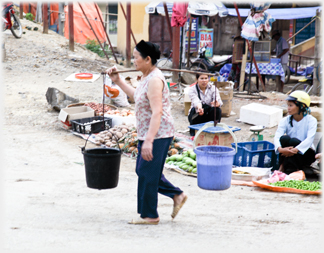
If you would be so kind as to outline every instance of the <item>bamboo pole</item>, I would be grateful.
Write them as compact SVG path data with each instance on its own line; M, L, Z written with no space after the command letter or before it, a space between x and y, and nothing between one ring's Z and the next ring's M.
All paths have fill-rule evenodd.
M211 76L215 76L215 74L203 72L193 71L195 70L178 69L174 69L162 68L158 68L162 71L175 72L181 72L195 74L201 74ZM119 70L111 73L114 74L120 73L135 72L140 72L139 70L133 69L130 69L126 70ZM106 72L101 72L101 74L106 74Z
M87 16L86 15L82 6L80 3L78 3L80 7L81 11L82 9L83 14L88 22L88 23L96 38L98 42L98 43L103 51L107 59L109 60L109 56L108 56L106 51L104 49L98 37L97 36L97 35L94 30Z
M96 3L94 3L96 9L102 25L106 35L106 37L108 41L109 45L111 49L116 62L118 65L118 61L117 59L113 48L110 40L108 35L103 21L100 14L98 7Z

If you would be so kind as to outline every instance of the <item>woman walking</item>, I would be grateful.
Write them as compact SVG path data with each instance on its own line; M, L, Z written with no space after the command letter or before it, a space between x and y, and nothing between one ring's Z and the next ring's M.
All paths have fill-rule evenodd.
M135 69L143 73L139 84L136 89L124 82L119 75L113 72L118 70L115 66L107 70L107 73L113 82L118 85L129 97L134 99L135 103L135 112L137 125L138 141L138 155L136 165L136 172L138 176L137 207L140 218L131 220L129 224L144 224L155 225L159 223L159 216L157 211L158 197L158 192L173 199L174 203L173 210L171 216L174 219L187 199L187 195L180 189L172 185L164 176L162 172L169 147L174 135L173 119L171 115L169 92L168 86L162 73L155 65L160 56L159 46L153 43L141 40L136 46L133 52L134 62Z

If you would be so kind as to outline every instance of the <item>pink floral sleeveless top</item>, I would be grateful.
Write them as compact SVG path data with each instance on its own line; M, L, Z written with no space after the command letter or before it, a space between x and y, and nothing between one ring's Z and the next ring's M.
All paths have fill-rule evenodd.
M136 89L134 94L135 106L135 112L137 127L137 135L139 140L144 140L147 134L149 128L150 122L152 115L152 111L150 107L150 102L147 96L148 88L148 84L149 80L153 77L157 77L161 79L164 83L164 87L162 93L162 114L161 118L160 127L154 139L173 137L174 135L174 128L173 119L171 113L171 107L169 95L169 91L168 86L162 73L159 69L156 68L146 77L142 79Z

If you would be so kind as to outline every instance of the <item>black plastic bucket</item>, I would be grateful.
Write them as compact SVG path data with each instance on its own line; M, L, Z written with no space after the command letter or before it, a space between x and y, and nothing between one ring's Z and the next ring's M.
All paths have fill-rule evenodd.
M121 155L121 150L113 148L101 148L89 149L85 150L83 147L82 151L84 159L86 179L87 187L95 189L109 189L117 187L119 179L119 174Z

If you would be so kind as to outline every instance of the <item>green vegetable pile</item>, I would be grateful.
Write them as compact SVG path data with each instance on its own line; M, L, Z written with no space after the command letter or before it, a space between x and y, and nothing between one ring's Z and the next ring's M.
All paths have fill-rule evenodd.
M288 180L284 181L278 181L274 183L269 183L269 185L271 185L281 187L295 188L296 189L314 191L321 190L322 185L321 182L317 181L312 182L299 180Z
M192 173L197 173L197 168L196 155L192 149L185 151L180 155L181 154L176 154L166 158L166 164L172 165L176 165L177 166L181 169L187 172Z

